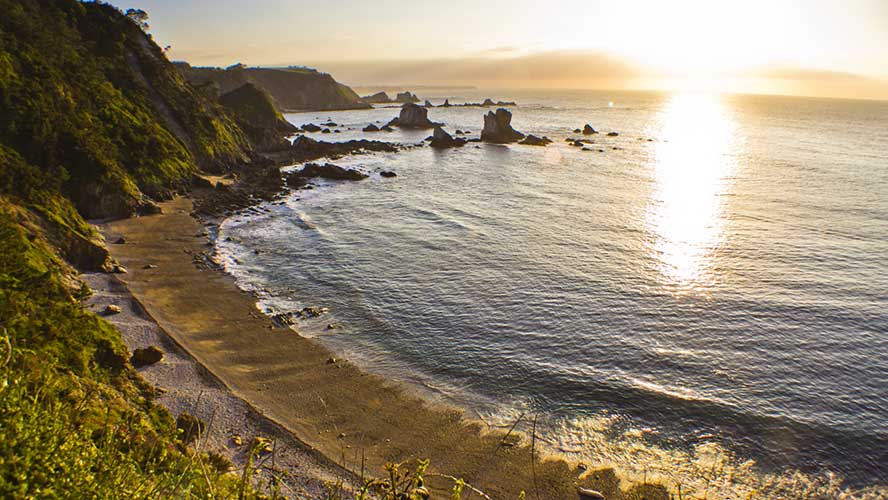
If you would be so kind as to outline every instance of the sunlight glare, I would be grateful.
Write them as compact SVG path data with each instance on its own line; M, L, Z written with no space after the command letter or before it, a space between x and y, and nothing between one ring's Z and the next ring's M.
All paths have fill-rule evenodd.
M680 94L673 97L662 113L661 122L652 171L655 187L648 210L648 222L652 235L652 258L667 287L678 293L707 293L714 283L713 254L724 238L724 217L723 197L730 189L729 180L735 167L731 154L736 127L716 94Z

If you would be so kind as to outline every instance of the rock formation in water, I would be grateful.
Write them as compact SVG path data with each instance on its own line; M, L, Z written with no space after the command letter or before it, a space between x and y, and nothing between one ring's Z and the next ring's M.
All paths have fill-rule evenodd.
M365 102L373 104L380 104L391 103L392 101L386 92L382 91L362 98Z
M388 126L397 126L402 128L417 129L425 129L434 128L443 125L443 124L430 121L428 118L428 109L413 103L406 103L401 108L400 115L385 125Z
M598 133L591 125L587 124L583 127L582 133L585 135L593 135Z
M553 142L547 136L539 137L531 134L526 136L519 144L525 145L538 146L545 146Z
M402 103L416 103L420 102L419 98L414 94L408 91L396 94L395 102Z
M441 127L435 127L430 144L430 146L437 149L442 149L462 146L466 144L466 140L463 138L454 138Z
M362 129L364 133L365 132L377 132L380 130L378 126L374 124L371 123Z
M353 168L347 169L340 166L328 163L322 164L312 163L308 163L300 170L292 174L297 177L310 178L320 177L332 180L363 180L369 176Z
M490 111L484 117L484 126L481 135L481 140L485 142L500 143L508 143L515 142L525 137L522 133L517 131L512 128L511 123L512 113L503 108L498 108L496 112Z

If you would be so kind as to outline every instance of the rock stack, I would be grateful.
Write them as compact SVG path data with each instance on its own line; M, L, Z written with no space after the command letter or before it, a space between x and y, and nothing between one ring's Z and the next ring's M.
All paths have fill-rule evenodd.
M515 142L525 137L523 133L517 131L512 128L511 123L512 114L507 110L503 108L498 108L496 112L490 111L484 117L484 126L481 135L481 140L485 142L500 143L508 143Z

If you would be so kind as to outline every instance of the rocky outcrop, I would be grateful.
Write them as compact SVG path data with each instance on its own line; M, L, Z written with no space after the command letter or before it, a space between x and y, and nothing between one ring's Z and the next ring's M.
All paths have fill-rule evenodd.
M275 151L285 149L290 145L284 137L297 133L297 128L286 120L280 112L275 108L271 98L264 90L251 83L247 83L242 86L220 97L220 103L234 116L237 123L246 133L256 148L261 151Z
M420 102L419 98L414 94L408 91L404 91L406 92L398 93L395 99L395 102L402 103L416 103Z
M598 132L592 127L588 124L586 124L581 132L585 135L591 135L598 134Z
M524 145L539 146L545 146L553 142L547 137L538 137L534 135L527 135L524 140L523 140L518 143Z
M306 136L300 135L293 142L287 155L278 160L296 162L312 160L322 158L332 158L350 154L370 151L381 152L398 152L398 146L388 142L364 140L353 140L342 142L332 142L318 141Z
M484 117L484 126L481 135L481 140L485 142L498 143L508 143L515 142L525 137L523 133L517 131L512 128L511 123L512 113L503 108L498 108L496 112L490 111Z
M177 68L194 87L211 88L221 96L248 83L252 83L265 91L272 97L276 108L283 110L325 110L366 109L372 107L362 99L350 88L336 81L331 75L308 68L299 67L281 68L252 68L241 65L236 65L226 69L218 68L193 67L185 63L176 63Z
M431 148L442 149L458 147L465 145L467 141L463 138L454 138L441 127L435 127L430 144Z
M397 126L401 128L416 129L428 129L437 127L444 124L432 122L428 118L428 109L413 103L407 103L402 106L399 117L389 122L386 126Z
M372 95L365 96L362 98L365 102L373 104L380 104L391 103L392 101L386 92L382 91L384 92L379 92Z
M314 163L308 163L300 170L293 174L298 177L309 178L319 177L334 180L363 180L369 176L355 169L347 169L334 164L326 163L322 165Z

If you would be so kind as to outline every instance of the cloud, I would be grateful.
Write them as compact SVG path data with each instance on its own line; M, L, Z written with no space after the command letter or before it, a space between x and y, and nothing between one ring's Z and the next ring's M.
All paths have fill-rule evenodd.
M603 53L586 51L548 51L510 57L479 57L444 59L388 61L310 62L309 65L336 75L337 79L357 85L395 84L446 85L495 85L507 87L520 87L593 86L597 82L606 81L611 82L633 78L641 72L629 63ZM500 53L507 52L508 47L503 47Z

